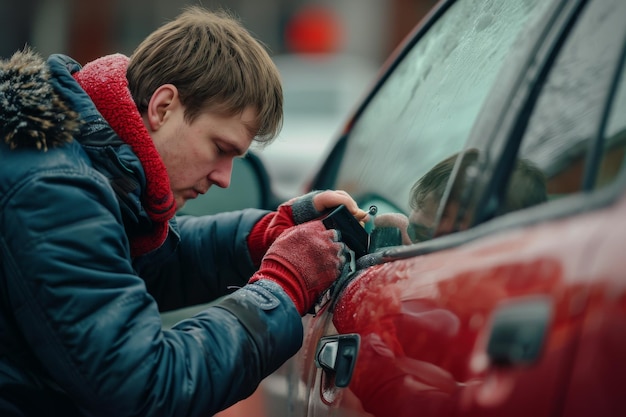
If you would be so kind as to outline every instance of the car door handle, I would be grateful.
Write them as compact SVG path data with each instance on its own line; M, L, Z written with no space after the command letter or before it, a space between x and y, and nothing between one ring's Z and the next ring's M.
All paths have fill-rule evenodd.
M315 362L317 367L334 374L335 378L335 385L338 387L346 387L350 382L356 361L360 343L360 336L357 334L339 335L329 336L321 338L316 349Z
M546 297L531 298L533 299L517 300L498 309L494 315L492 327L487 347L487 353L493 364L499 366L509 366L532 363L539 358L545 340L547 329L552 319L552 312L553 308L551 299Z

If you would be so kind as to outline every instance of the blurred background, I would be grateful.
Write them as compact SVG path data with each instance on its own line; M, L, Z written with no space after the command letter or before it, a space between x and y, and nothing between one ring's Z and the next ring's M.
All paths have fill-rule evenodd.
M0 56L5 59L28 44L44 56L54 53L68 54L82 64L111 53L131 54L136 46L154 29L179 14L186 5L198 4L210 9L225 9L238 17L246 28L265 45L279 68L283 79L285 120L281 134L272 145L264 149L252 148L262 160L270 178L274 201L280 202L301 194L326 155L349 114L373 82L382 63L415 25L436 4L434 0L123 0L0 0ZM207 200L200 199L189 205L188 209L200 212L207 211ZM207 196L225 192L215 188Z
M116 52L130 54L136 45L150 32L179 13L185 5L200 4L210 9L219 8L231 10L255 36L267 45L272 54L281 54L304 48L355 55L380 63L415 24L434 4L432 0L201 0L0 0L0 55L7 57L28 42L45 55L56 52L67 53L83 64L104 54ZM315 29L305 27L312 22ZM293 22L299 19L299 26Z

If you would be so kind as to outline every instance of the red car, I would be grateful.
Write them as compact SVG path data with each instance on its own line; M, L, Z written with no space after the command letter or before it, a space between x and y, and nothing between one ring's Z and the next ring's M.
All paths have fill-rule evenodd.
M625 0L443 0L415 29L382 70L380 79L354 114L311 185L311 189L345 189L365 208L377 206L376 220L366 225L368 253L356 260L354 272L340 280L320 304L315 315L305 317L305 342L299 354L263 383L257 396L265 402L267 416L321 417L483 416L625 416L626 377L626 12Z

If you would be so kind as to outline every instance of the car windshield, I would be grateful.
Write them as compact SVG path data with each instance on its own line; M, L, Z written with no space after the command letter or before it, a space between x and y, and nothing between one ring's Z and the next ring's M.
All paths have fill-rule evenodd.
M458 1L426 33L403 59L372 100L353 128L335 186L346 190L359 199L366 195L377 195L403 211L409 211L409 193L414 182L440 161L461 150L468 137L485 99L492 88L506 56L514 50L520 34L535 16L539 15L549 2L538 0L494 0L482 2Z

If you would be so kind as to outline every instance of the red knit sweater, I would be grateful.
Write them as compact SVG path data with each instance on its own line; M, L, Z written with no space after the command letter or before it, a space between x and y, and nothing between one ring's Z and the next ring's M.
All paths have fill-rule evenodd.
M73 76L90 97L98 110L120 138L130 146L140 161L146 174L146 188L141 197L142 205L155 225L148 234L130 237L131 255L135 257L156 249L165 241L168 229L168 221L175 215L176 207L165 165L157 151L149 134L144 125L140 114L129 91L126 73L129 58L119 53L100 58L87 64Z

